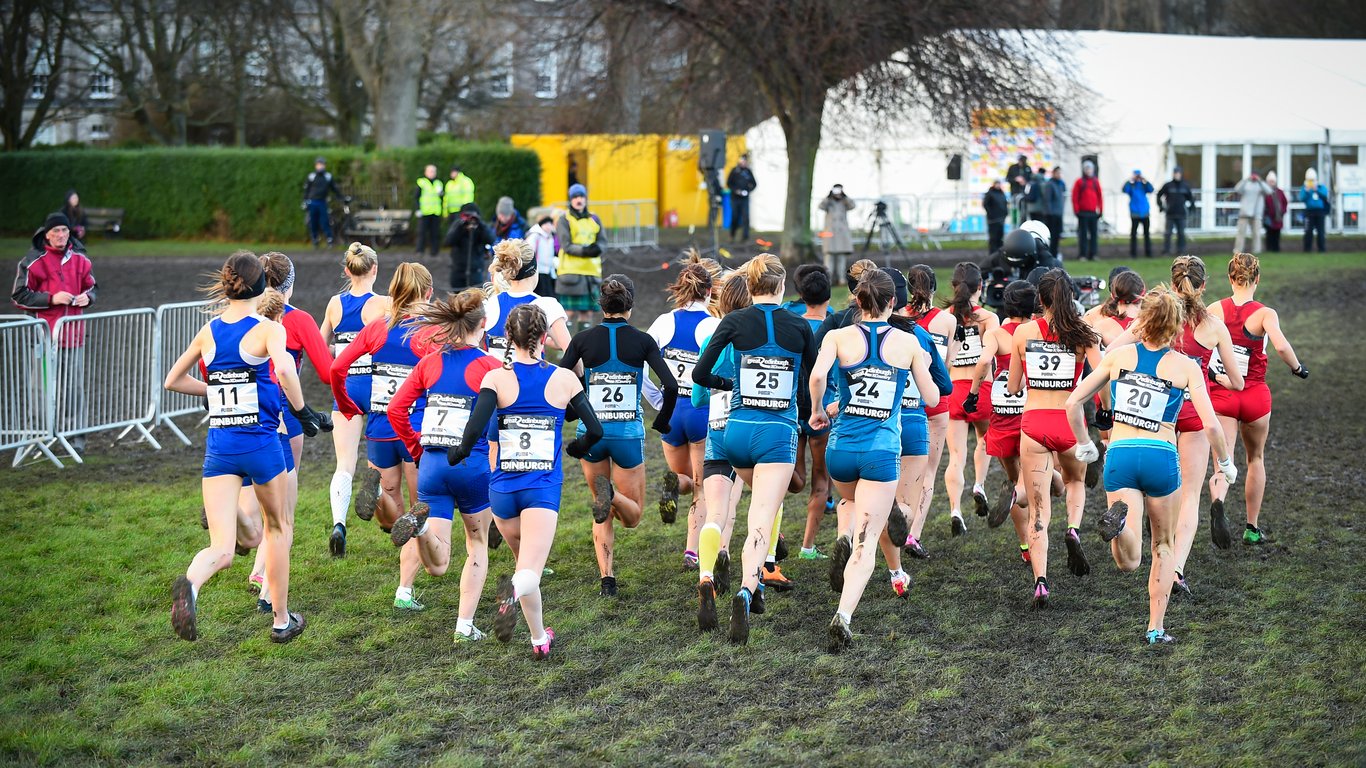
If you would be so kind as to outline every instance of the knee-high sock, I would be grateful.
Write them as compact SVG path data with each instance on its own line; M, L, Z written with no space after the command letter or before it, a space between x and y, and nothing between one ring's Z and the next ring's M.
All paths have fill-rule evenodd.
M712 578L715 561L721 548L722 538L722 529L715 523L707 523L699 533L699 550L698 555L699 579Z
M342 471L335 471L331 482L329 498L334 524L346 524L348 511L351 500L352 480L352 474Z
M765 562L776 562L776 554L778 539L783 519L784 507L781 503L776 514L772 533L770 539L770 544Z

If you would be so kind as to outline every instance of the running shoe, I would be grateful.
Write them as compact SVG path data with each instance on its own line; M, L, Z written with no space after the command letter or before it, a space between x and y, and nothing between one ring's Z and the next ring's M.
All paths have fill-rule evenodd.
M494 630L495 636L501 643L510 641L517 621L518 611L518 602L515 597L515 591L510 576L501 576L498 581L496 592L496 603L497 607L494 622Z
M280 629L272 628L270 638L272 642L281 644L290 642L303 633L306 623L304 618L300 613L290 612L287 627Z
M264 578L263 574L255 573L249 576L249 583L248 587L249 591L257 594L261 594L264 583Z
M1256 527L1244 529L1242 540L1245 545L1263 545L1267 541L1265 533Z
M679 493L679 479L676 473L666 470L661 479L661 493L658 505L662 522L666 524L672 524L676 521Z
M1060 472L1054 469L1052 477L1050 489L1051 497L1055 499L1062 498L1065 494L1066 489Z
M820 560L829 559L829 556L820 551L818 548L813 546L810 549L802 548L799 553L798 558L802 560Z
M492 550L499 548L502 544L504 539L496 524L490 526L488 537L489 537L489 549Z
M1029 546L1022 546L1020 549L1020 554L1022 562L1028 566L1031 564L1031 558Z
M683 559L685 570L698 570L699 567L698 562L699 562L698 555L690 550L684 552Z
M533 658L536 660L544 660L550 657L551 647L555 638L555 632L549 627L545 627L546 638L546 642L538 645L533 644L532 648L533 652Z
M395 596L393 607L398 610L413 612L420 612L425 610L425 605L419 602L415 595L403 600Z
M774 552L775 561L780 562L786 559L790 554L789 549L784 536L779 532Z
M205 507L201 506L201 513L200 522L201 526L204 530L208 530L209 527L207 519L207 513Z
M850 647L852 640L852 634L847 623L837 614L832 619L828 627L827 636L828 640L827 649L830 653L838 653Z
M905 543L903 547L903 552L908 555L920 559L929 559L929 553L918 540L914 535L908 535Z
M755 592L751 593L750 610L750 614L755 615L763 615L766 611L766 590L761 583Z
M180 638L189 641L197 640L196 602L192 587L187 577L182 574L174 580L172 588L172 602L171 619L174 631Z
M844 586L844 572L852 553L852 542L848 536L842 535L836 541L830 561L829 578L830 586L833 592L841 593Z
M990 528L997 528L1007 520L1017 498L1014 484L1007 479L1003 481L1002 488L996 503L989 512L987 522Z
M746 590L742 590L732 597L732 610L728 632L729 641L736 644L747 644L749 633L750 593Z
M964 520L961 515L956 514L951 516L951 521L952 537L959 537L965 535L967 530Z
M912 582L911 576L903 571L898 575L891 577L890 582L891 588L898 598L907 598L910 592Z
M1086 466L1084 481L1086 488L1095 488L1099 482L1102 475L1103 466L1107 449L1106 444L1102 441L1096 441L1095 443L1098 453L1098 457Z
M699 583L697 588L699 601L698 618L698 624L699 630L704 632L718 628L716 609L716 586L710 578L704 578Z
M618 585L614 576L601 577L600 596L605 597L616 597L618 594Z
M469 634L460 633L458 630L453 633L453 640L455 644L465 644L479 641L485 639L485 634L476 627L472 627Z
M729 555L726 550L719 551L714 564L713 571L717 594L725 594L729 593L730 579L729 567L730 563Z
M258 598L256 608L259 613L268 614L273 613L273 604L265 598Z
M782 572L780 567L775 564L771 571L766 567L761 573L761 583L768 587L780 592L785 592L790 591L795 588L795 582L785 576Z
M1031 607L1035 610L1040 610L1047 609L1049 605L1049 591L1045 583L1040 581L1036 583L1036 587L1031 600Z
M886 531L889 538L892 542L905 542L909 534L909 527L905 516L898 503L893 499L886 526Z
M329 538L329 550L333 558L344 558L346 551L346 528L344 524L340 523L336 523Z
M1068 528L1065 538L1068 555L1068 567L1071 573L1078 577L1082 577L1090 573L1090 566L1083 552L1078 530L1074 528Z
M607 476L599 475L593 479L593 497L592 510L595 523L600 524L604 523L609 519L611 512L611 503L615 493Z
M381 476L379 470L368 467L360 474L360 485L355 497L355 506L357 517L364 521L368 521L372 519L379 502Z
M976 515L980 517L985 517L988 515L989 507L987 498L984 489L979 486L974 486L972 493Z
M833 511L835 507L835 500L833 499L833 495L828 495L825 506L826 511Z
M239 543L235 543L234 551L237 556L242 557L250 555L252 548Z
M1101 515L1097 523L1097 529L1103 541L1107 543L1116 538L1125 528L1128 510L1126 502L1116 501Z
M1160 645L1168 645L1176 642L1176 638L1166 633L1164 629L1158 629L1156 630L1149 630L1146 635L1147 643L1149 646Z
M1173 597L1193 598L1193 594L1186 580L1182 574L1178 572L1175 577L1170 594Z
M418 501L406 513L396 520L391 529L391 540L395 547L403 547L418 533L426 522L430 514L430 508L428 504Z
M1223 500L1212 500L1210 507L1210 530L1212 539L1215 546L1220 549L1230 549L1232 542L1232 537L1225 514Z

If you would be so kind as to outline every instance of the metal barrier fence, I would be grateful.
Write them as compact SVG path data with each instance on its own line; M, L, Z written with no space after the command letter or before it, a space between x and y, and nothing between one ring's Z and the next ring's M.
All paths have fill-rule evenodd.
M154 381L157 343L156 311L149 308L87 314L60 318L53 328L48 358L53 361L53 437L76 463L84 463L72 441L93 433L121 428L120 439L135 430L157 450L161 448L148 429L155 421L159 398L160 381Z
M2 316L0 320L0 450L16 450L13 463L16 467L32 449L37 449L60 468L61 463L48 447L52 434L51 381L47 364L49 343L48 327L44 321L26 316Z
M191 441L175 423L174 418L203 413L203 404L198 398L164 389L162 385L170 368L193 339L207 319L206 312L210 302L204 301L194 301L162 305L156 309L155 326L157 331L156 360L153 385L160 392L156 417L152 429L164 426L186 445L191 445Z

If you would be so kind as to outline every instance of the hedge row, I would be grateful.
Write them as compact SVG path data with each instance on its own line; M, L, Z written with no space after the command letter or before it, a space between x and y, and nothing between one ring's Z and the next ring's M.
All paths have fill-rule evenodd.
M438 143L415 148L367 152L358 147L319 149L239 149L205 148L115 150L59 150L0 153L0 230L16 234L31 234L49 212L60 209L66 190L76 188L85 207L125 208L124 233L133 238L211 238L247 241L295 241L305 238L300 202L303 183L317 156L322 155L344 192L396 183L403 194L402 207L411 207L411 187L427 163L436 163L444 180L451 165L457 162L476 184L476 202L489 219L499 196L510 195L522 211L540 203L540 163L533 151L498 144Z

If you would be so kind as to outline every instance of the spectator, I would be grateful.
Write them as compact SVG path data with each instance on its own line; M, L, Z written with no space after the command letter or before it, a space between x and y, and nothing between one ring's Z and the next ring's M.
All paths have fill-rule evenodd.
M1052 193L1048 180L1046 168L1040 167L1031 177L1025 195L1027 218L1031 220L1036 220L1043 222L1047 214L1048 200Z
M993 254L1001 248L1004 237L1004 227L1005 221L1009 214L1009 204L1002 186L1002 180L995 180L982 199L982 204L985 214L989 239L988 246L988 254Z
M506 239L524 239L527 229L527 223L525 219L515 208L512 198L504 196L499 198L495 210L495 221L493 225L493 241L494 245Z
M580 183L568 188L570 210L558 220L556 227L556 237L560 249L557 264L556 295L567 313L571 334L591 326L597 306L602 274L603 229L600 219L588 210L586 187Z
M555 234L555 221L550 215L543 215L538 221L536 226L530 228L526 239L532 246L536 255L538 276L537 295L552 298L556 296L555 287L556 272L555 263L558 249Z
M848 220L848 212L854 208L854 202L844 194L843 185L835 184L817 208L825 213L824 227L821 236L824 241L825 262L832 275L845 275L847 280L846 263L853 250L852 234Z
M32 247L19 263L11 298L17 307L47 323L52 333L59 318L79 315L96 300L97 288L92 265L80 240L71 236L70 223L65 214L58 212L50 214L32 238ZM60 338L53 341L59 355L59 368L66 372L61 383L69 386L60 394L59 422L55 425L59 431L82 427L85 423L85 410L83 358L84 333L83 322L64 325ZM85 449L85 436L77 435L71 441L72 448L79 454Z
M310 238L315 249L319 246L320 235L325 236L327 246L331 247L334 241L330 220L328 201L328 194L334 194L342 198L342 194L333 177L326 169L326 160L322 156L315 159L315 170L307 176L304 186L304 208L307 212L307 221Z
M469 177L462 174L460 166L456 164L451 167L449 179L445 184L443 195L443 211L447 219L448 226L453 226L461 211L465 205L474 202L475 194L474 183Z
M1140 225L1143 231L1144 257L1152 258L1150 236L1150 203L1147 196L1155 191L1153 185L1142 176L1141 170L1135 168L1130 180L1126 181L1121 191L1129 197L1129 213L1131 222L1130 253L1131 258L1137 256L1137 236Z
M415 183L414 197L415 207L418 213L418 230L416 252L419 256L428 250L433 257L439 254L443 208L443 182L437 179L437 165L429 164L425 167L423 176L418 178Z
M1269 252L1280 252L1280 236L1284 223L1284 219L1288 206L1288 200L1284 191L1279 188L1276 174L1273 169L1266 175L1266 182L1272 192L1266 196L1263 212L1263 224L1266 230L1266 247Z
M749 195L757 186L754 175L749 167L749 155L747 153L740 156L736 166L732 168L728 176L726 186L730 190L731 220L730 234L732 241L737 241L736 234L738 230L743 232L741 239L747 241L750 237Z
M1235 187L1233 192L1239 196L1239 211L1233 253L1244 253L1245 238L1250 237L1252 242L1250 253L1256 254L1261 251L1261 220L1264 209L1266 196L1271 193L1271 189L1255 172L1247 178L1242 180Z
M1078 237L1079 259L1095 261L1098 247L1098 222L1103 212L1103 199L1100 185L1095 176L1095 164L1088 160L1082 164L1082 175L1074 185L1072 192L1072 208L1078 220Z
M491 235L481 219L480 212L476 204L472 202L463 205L447 232L444 243L451 248L451 292L458 292L469 287L479 287L486 283L488 254L493 244Z
M1050 232L1050 240L1049 249L1052 256L1058 259L1060 243L1063 235L1063 220L1067 199L1067 187L1060 167L1054 167L1050 180L1050 188L1052 192L1048 199L1048 213L1045 222Z
M1025 193L1025 189L1031 174L1027 157L1022 154L1017 157L1016 163L1010 166L1005 173L1009 185L1010 201L1012 208L1013 224L1020 224L1020 204Z
M84 242L88 225L88 217L83 207L80 203L79 195L75 189L70 189L67 193L62 211L70 223L71 234L78 240Z
M1168 256L1171 252L1171 240L1173 229L1177 231L1177 254L1185 253L1187 243L1186 234L1186 223L1188 212L1195 208L1193 189L1184 181L1182 168L1178 166L1173 169L1172 179L1162 186L1155 197L1160 211L1165 212L1165 223L1162 256Z
M1305 171L1304 183L1298 194L1298 200L1304 204L1305 221L1304 236L1304 252L1311 251L1314 240L1314 233L1317 232L1317 245L1319 253L1326 251L1325 232L1326 219L1331 210L1331 203L1328 189L1323 185L1318 183L1316 171L1311 168Z

